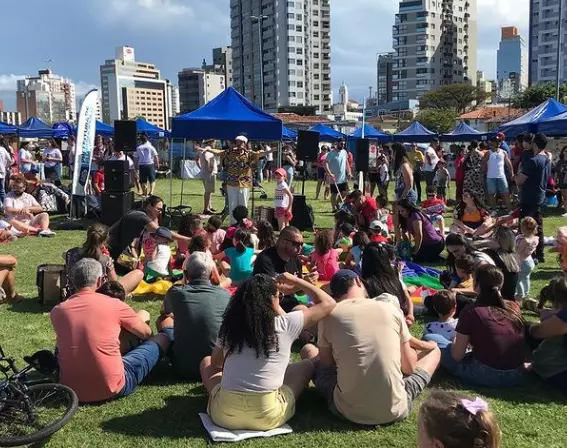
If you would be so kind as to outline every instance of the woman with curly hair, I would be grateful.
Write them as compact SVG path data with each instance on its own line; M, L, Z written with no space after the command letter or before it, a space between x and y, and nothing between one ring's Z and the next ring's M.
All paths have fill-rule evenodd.
M216 345L211 356L202 360L200 369L203 384L209 394L208 413L215 424L231 430L270 430L281 426L293 416L295 411L295 401L308 385L314 373L313 364L308 360L289 365L292 344L304 329L312 326L332 312L336 304L334 300L320 289L301 279L286 273L278 276L276 280L264 274L258 274L245 281L235 293L226 309ZM314 305L310 308L286 314L279 305L279 293L287 294L300 289L313 299Z

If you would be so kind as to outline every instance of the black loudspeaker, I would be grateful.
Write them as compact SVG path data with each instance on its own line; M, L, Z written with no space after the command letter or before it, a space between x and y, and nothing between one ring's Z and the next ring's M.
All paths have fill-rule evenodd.
M370 141L367 139L358 139L356 144L355 165L355 170L359 172L364 172L364 173L368 172L369 166L369 161Z
M316 161L319 151L319 133L311 131L303 131L298 131L297 150L298 159L304 161Z
M105 191L112 193L126 192L130 190L130 183L129 164L128 160L123 161L117 160L108 160L104 162L104 169Z
M136 150L137 146L137 126L135 121L118 120L114 122L114 147L117 149L122 150L126 152L132 152Z
M295 195L292 206L292 211L293 217L290 224L297 228L301 231L305 231L307 230L312 231L315 223L313 208L306 203L306 196L302 195Z
M102 223L108 226L112 225L118 221L132 209L134 200L134 192L121 192L113 193L105 191L102 195L101 207L102 209Z

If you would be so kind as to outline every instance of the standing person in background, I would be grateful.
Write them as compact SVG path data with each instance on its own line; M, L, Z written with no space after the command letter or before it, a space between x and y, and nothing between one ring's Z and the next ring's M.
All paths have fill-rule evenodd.
M316 195L315 199L318 200L319 198L322 185L325 183L326 174L325 167L325 162L327 155L329 152L329 148L327 145L323 145L317 157L317 178ZM324 194L325 200L328 196L328 190L329 188L326 184Z
M146 134L141 134L140 139L142 143L136 148L136 156L140 175L140 179L142 190L142 194L145 198L149 194L150 196L154 195L155 190L156 172L156 168L159 164L158 154L154 146L150 143ZM149 191L148 188L148 183L149 185Z
M423 167L423 171L427 187L433 185L433 181L437 167L437 165L439 158L437 151L439 147L439 140L433 139L425 153L425 161Z
M437 196L445 202L447 198L447 191L450 187L450 174L446 166L444 159L440 159L438 163L438 167L434 179L434 183L436 188Z
M288 184L292 192L293 190L293 182L295 170L296 164L297 166L297 161L295 153L292 147L286 146L284 149L283 153L282 168L286 171L287 175Z
M20 173L25 174L31 172L35 167L36 163L31 153L28 149L29 145L29 142L25 142L21 144L21 148L19 151L19 167Z
M408 160L413 169L414 187L417 193L417 203L421 203L422 192L421 188L422 172L425 160L424 155L419 148L417 144L413 143L407 153Z
M556 174L557 183L561 191L562 201L565 213L561 217L567 217L567 158L566 156L567 146L564 146L559 153L558 160L554 168L555 176Z
M477 141L472 141L468 151L463 160L463 168L465 173L463 185L463 191L473 193L475 196L484 200L485 196L485 192L484 181L482 171L482 161L484 154L479 149L479 145Z
M270 146L265 144L264 149L266 152L265 162L266 162L263 169L264 173L264 177L267 182L271 182L274 169L274 158L273 153Z
M331 195L331 202L334 212L340 208L338 201L339 197L344 196L348 191L348 179L352 176L352 172L348 163L348 156L343 144L340 141L328 154L325 161L325 169L331 181L330 187Z
M208 151L206 151L198 154L197 164L201 170L201 177L204 187L204 205L203 214L206 215L212 214L216 212L212 207L211 199L216 187L216 177L218 173L218 168L215 155ZM216 141L214 139L204 140L205 149L210 149L212 144Z
M60 184L61 174L62 160L63 162L62 154L56 144L53 140L49 140L46 147L43 151L44 171L45 179L50 180L57 185Z
M139 181L135 181L136 177L135 174L136 172L134 163L131 157L127 155L119 148L114 147L112 154L109 159L111 161L128 161L130 178L130 186L136 183L136 190L139 195L140 193L140 188Z
M384 197L387 202L388 194L388 189L390 181L390 170L388 161L385 155L381 154L378 159L378 172L379 182L378 186L379 190L379 195ZM373 189L371 194L373 197Z
M462 200L464 181L465 175L465 171L463 166L465 154L466 149L465 146L460 146L458 152L457 156L455 160L455 175L456 191L456 195L455 199L458 204Z
M73 179L74 171L74 162L76 151L76 140L74 136L70 136L67 141L67 146L69 153L68 162L70 170L70 177L71 181Z
M512 165L505 151L500 148L500 141L497 136L492 139L492 149L486 153L482 161L482 168L486 175L486 182L489 204L492 209L493 213L496 213L496 205L497 196L500 196L504 202L508 211L511 205L506 172L506 167L511 174L514 171Z
M509 146L505 140L505 134L501 132L497 132L496 138L499 144L499 148L503 150L510 159L511 157L511 151Z
M90 170L91 175L94 175L95 172L98 171L99 164L103 163L105 152L106 154L107 149L104 143L103 137L100 135L95 136L95 145L93 151L91 163Z
M5 187L5 183L7 178L9 178L9 170L12 163L12 158L7 148L7 144L4 138L0 135L0 199L3 203L6 196Z
M287 172L283 168L279 168L274 173L276 182L275 197L275 216L278 222L278 226L280 231L289 225L293 217L292 213L293 195L286 181Z

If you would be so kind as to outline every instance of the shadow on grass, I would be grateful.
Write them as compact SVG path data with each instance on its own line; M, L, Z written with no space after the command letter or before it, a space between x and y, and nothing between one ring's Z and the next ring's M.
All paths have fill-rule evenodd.
M41 305L36 298L30 299L25 299L17 303L11 304L9 309L11 312L22 313L26 314L31 313L38 314L49 313L55 304L52 306L47 306Z
M561 275L561 272L559 266L557 269L545 270L540 270L536 269L531 275L531 280L534 281L549 281L556 277Z

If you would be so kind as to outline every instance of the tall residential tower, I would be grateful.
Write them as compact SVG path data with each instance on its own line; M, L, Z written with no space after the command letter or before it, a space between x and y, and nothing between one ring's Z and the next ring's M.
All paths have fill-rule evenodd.
M399 5L399 12L396 16L393 32L393 45L395 52L393 71L393 101L418 98L427 91L444 85L464 83L476 85L477 57L477 25L476 0L402 0Z
M230 0L233 63L233 86L257 105L264 104L264 108L269 111L277 111L280 107L299 106L314 106L317 113L330 113L332 105L331 74L330 67L330 32L331 24L329 0ZM264 92L262 102L262 83ZM259 70L262 62L263 70Z

